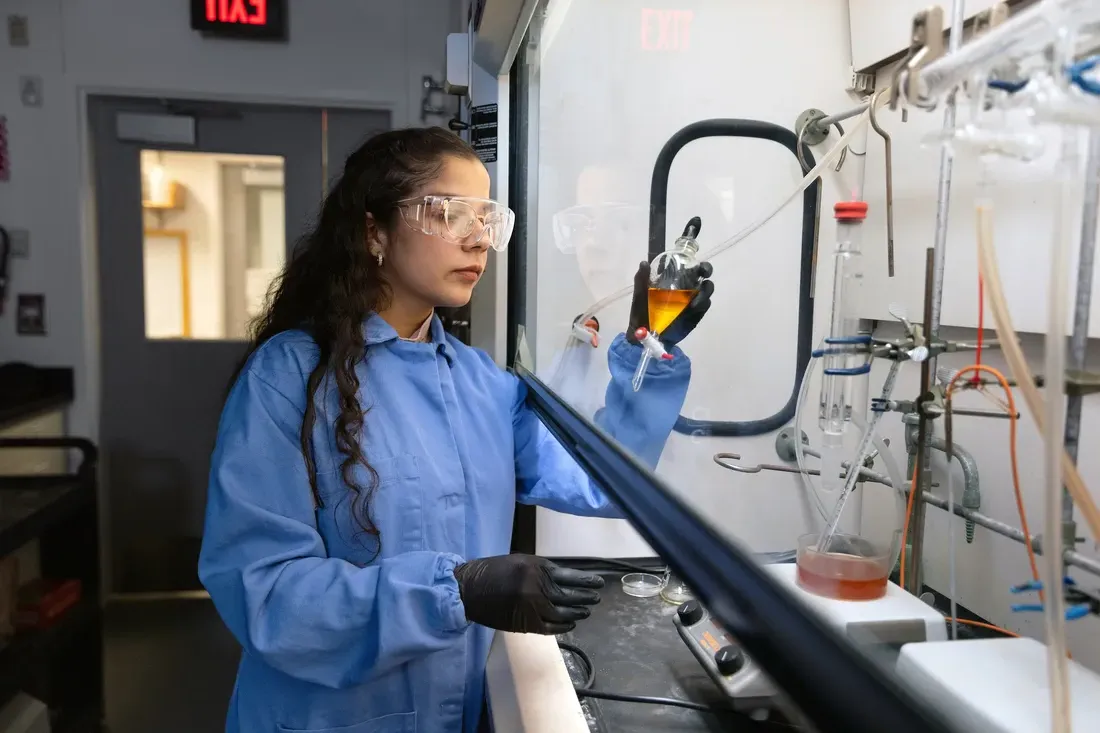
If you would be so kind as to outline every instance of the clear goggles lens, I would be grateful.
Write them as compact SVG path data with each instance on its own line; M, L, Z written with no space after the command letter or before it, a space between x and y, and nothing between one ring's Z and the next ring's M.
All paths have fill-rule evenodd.
M634 205L615 203L572 206L556 213L551 217L555 243L562 253L571 254L596 242L603 246L621 240L634 242L645 239L648 210Z
M409 199L399 202L404 220L413 229L461 245L485 244L497 251L504 251L510 239L515 220L514 212L502 204L493 200L470 197L429 195L421 198Z

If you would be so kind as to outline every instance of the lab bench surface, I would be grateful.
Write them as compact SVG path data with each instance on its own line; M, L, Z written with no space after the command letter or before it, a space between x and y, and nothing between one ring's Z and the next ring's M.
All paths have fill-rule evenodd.
M579 623L574 631L558 638L578 647L588 655L595 671L592 689L628 695L674 698L721 707L726 700L678 635L673 622L677 607L659 598L636 598L623 593L621 582L622 572L602 573L605 580L601 603L594 608L590 618ZM584 698L581 704L592 733L662 733L666 731L755 733L793 728L757 724L750 720L724 715L666 706ZM566 652L566 664L575 682L584 679L579 667Z

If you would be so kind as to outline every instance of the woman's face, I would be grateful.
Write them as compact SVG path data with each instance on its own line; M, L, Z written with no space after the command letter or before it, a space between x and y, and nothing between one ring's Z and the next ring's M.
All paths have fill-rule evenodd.
M394 299L404 299L427 308L462 306L469 302L474 288L484 271L487 259L488 239L477 242L476 234L459 241L449 241L441 236L427 234L412 228L398 212L391 231L383 235L382 248L384 256L383 270L392 289ZM478 159L447 157L440 175L409 197L418 198L431 195L489 198L490 180L487 170Z

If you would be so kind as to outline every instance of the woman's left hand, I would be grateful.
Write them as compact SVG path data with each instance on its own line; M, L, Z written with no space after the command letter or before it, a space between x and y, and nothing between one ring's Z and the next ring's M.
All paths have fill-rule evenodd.
M691 301L684 309L658 337L665 346L671 347L683 341L695 328L709 309L714 289L713 282L709 279L714 271L710 262L702 262L695 267L698 280L697 292ZM635 332L642 327L649 328L649 312L648 295L650 276L650 263L641 262L635 276L633 295L628 326L626 333L627 339L636 343Z

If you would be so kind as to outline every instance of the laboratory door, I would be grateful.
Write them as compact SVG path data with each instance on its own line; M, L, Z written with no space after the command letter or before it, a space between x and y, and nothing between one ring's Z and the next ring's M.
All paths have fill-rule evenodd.
M210 456L228 383L246 347L249 322L262 308L267 291L303 230L315 218L326 182L341 172L345 158L367 135L390 128L389 112L338 110L98 97L89 101L96 201L101 339L101 452L103 463L110 588L113 593L158 593L199 590L196 566L202 531Z

